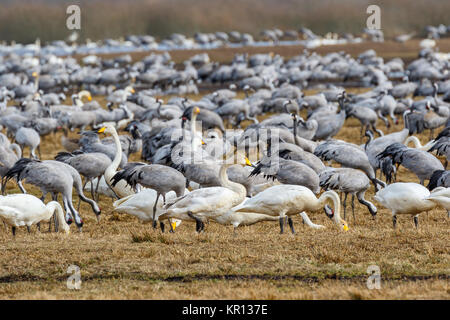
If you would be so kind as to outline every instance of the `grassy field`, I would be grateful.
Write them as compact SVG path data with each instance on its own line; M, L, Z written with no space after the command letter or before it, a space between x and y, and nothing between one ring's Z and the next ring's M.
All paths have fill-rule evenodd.
M33 226L31 235L21 228L14 240L9 229L0 228L0 298L5 299L247 299L444 299L450 298L449 221L443 209L421 214L419 229L415 229L411 216L399 216L397 231L393 230L390 212L380 207L376 220L372 220L365 207L356 202L356 219L348 214L349 232L340 232L322 211L310 214L312 221L326 226L326 230L313 230L303 225L299 216L294 218L296 234L279 234L278 222L269 222L241 228L234 235L232 226L226 227L210 222L202 234L195 233L193 223L182 223L174 234L164 234L128 215L112 213L112 200L103 196L100 201L103 218L98 224L89 206L83 203L80 211L85 223L81 234L73 226L69 235L48 233L46 223L41 234ZM42 150L44 159L52 159L62 148L59 134L44 138ZM349 118L337 138L359 143L359 122ZM80 266L82 283L80 290L69 290L66 285L69 265ZM378 265L381 271L381 289L369 290L366 285L369 265ZM401 169L398 177L400 181L419 181L413 174ZM9 182L7 193L18 192L17 186ZM427 142L428 132L418 135L422 143ZM25 187L39 197L39 192L29 184ZM386 132L393 132L402 129L401 123ZM371 199L374 192L372 187L365 198Z
M415 39L403 43L392 41L386 41L381 43L371 42L365 42L342 45L333 45L323 46L307 50L323 55L333 52L344 51L354 57L356 57L361 53L369 49L374 49L378 55L387 61L394 58L400 57L407 63L417 58L420 50L419 44L421 40ZM235 54L240 54L247 53L250 55L258 53L272 53L282 55L286 60L302 53L305 47L300 45L287 45L285 46L250 47L234 48L228 47L208 50L206 51L212 61L216 61L222 63L229 63L233 58ZM184 61L197 54L205 52L205 50L195 49L190 50L174 50L169 52L174 62L180 64ZM441 52L450 52L450 38L445 38L436 41L437 46ZM138 61L152 53L162 53L159 51L144 51L142 52L129 53L134 61ZM102 54L102 58L112 58L118 54ZM75 58L80 59L81 55L75 55Z

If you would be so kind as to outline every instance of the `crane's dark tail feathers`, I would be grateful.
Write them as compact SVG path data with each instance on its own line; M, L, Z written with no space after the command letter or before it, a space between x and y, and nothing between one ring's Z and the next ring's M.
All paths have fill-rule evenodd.
M74 156L72 153L66 152L60 152L55 156L55 160L62 162L64 162L68 159Z
M134 162L130 163L128 163L123 169L119 171L112 177L111 182L111 187L115 187L117 183L121 180L125 180L129 186L130 185L133 188L135 188L137 183L135 175L138 171L137 172L138 167L145 165L144 163Z
M442 176L443 173L445 173L445 170L437 170L435 171L434 171L429 181L429 183L427 186L427 187L430 191L439 186L439 180Z
M11 179L15 177L17 181L21 180L21 174L27 167L30 163L35 162L41 162L38 160L36 160L28 158L21 158L15 163L13 167L10 168L2 179L2 193L4 193L7 182Z

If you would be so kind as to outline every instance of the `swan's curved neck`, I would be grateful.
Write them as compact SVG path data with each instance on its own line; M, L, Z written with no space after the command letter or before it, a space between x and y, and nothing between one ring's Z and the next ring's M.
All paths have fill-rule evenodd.
M223 163L221 167L219 173L219 180L222 186L228 188L237 193L244 199L246 195L246 188L242 185L238 183L233 182L228 179L227 170L232 164L227 163Z
M116 154L112 162L108 168L109 169L113 169L111 170L116 171L119 166L122 159L122 150L120 140L116 130L114 129L113 128L112 134L116 147Z
M64 213L59 203L55 201L50 201L46 206L48 210L52 213L52 216L56 210L57 219L58 217L59 228L60 228L65 231L69 230L69 226L67 224L65 220Z
M340 201L339 197L336 193L336 192L331 190L325 192L320 196L319 201L319 202L321 206L325 204L326 200L331 200L333 203L333 209L334 213L333 217L336 224L339 226L341 222L340 211Z
M196 127L197 113L193 112L191 116L190 128L191 134L191 142L192 150L194 151L198 150L197 149L198 140Z
M13 143L9 146L10 150L11 150L15 153L18 159L20 159L22 156L22 151L20 147L15 143Z
M417 137L413 136L408 136L404 142L404 145L408 146L409 143L412 142L415 148L422 148L422 145L420 141Z

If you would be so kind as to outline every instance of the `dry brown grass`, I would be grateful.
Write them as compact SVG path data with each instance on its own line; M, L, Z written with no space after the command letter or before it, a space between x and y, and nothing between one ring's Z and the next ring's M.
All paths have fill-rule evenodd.
M378 55L387 61L396 57L400 57L407 63L417 58L420 48L418 39L414 39L404 43L400 43L392 41L387 41L380 43L366 42L342 45L335 45L323 46L313 49L308 50L323 55L333 52L344 51L354 57L356 57L361 53L369 49L374 49ZM212 61L216 61L222 63L228 63L232 61L235 54L240 54L247 53L251 55L259 53L272 53L282 55L286 60L303 53L304 47L300 45L292 45L290 46L245 47L241 48L233 48L227 47L209 50L206 51ZM194 55L205 52L205 50L194 49L196 50L176 50L170 51L170 55L175 63L180 64ZM437 40L437 45L441 52L450 52L450 38ZM138 61L152 53L162 53L159 51L144 51L140 52L129 53L134 61ZM100 57L107 58L111 58L118 54L104 54ZM79 61L82 55L74 55Z
M34 226L30 236L22 227L14 240L9 229L0 231L0 298L9 299L252 299L448 299L450 292L448 283L450 267L449 260L449 220L442 209L421 214L419 231L415 229L411 216L399 216L398 230L393 230L390 212L380 207L376 221L372 220L365 207L356 202L356 220L347 215L350 231L341 233L322 212L310 213L311 220L326 226L326 230L314 230L303 226L299 217L293 218L297 233L280 235L278 223L263 223L248 227L241 227L235 236L231 226L225 227L212 222L206 226L206 233L195 234L193 224L182 223L174 234L162 234L152 229L150 224L141 224L133 217L112 212L112 200L102 197L100 203L104 219L98 224L89 206L82 203L81 213L85 221L83 233L78 233L73 225L69 235L42 232L38 233ZM81 268L82 283L81 290L70 290L66 288L67 268L74 263ZM381 290L370 290L366 288L367 267L374 264L381 268ZM350 118L337 138L359 143L359 123ZM45 159L50 159L61 149L60 134L44 139L42 151ZM418 182L417 177L401 168L398 180ZM7 192L18 192L17 188L10 182ZM428 132L418 135L422 142L427 141ZM392 132L401 129L402 125L396 125L387 132ZM34 194L41 195L34 187L26 186ZM372 188L366 196L370 200L374 194Z

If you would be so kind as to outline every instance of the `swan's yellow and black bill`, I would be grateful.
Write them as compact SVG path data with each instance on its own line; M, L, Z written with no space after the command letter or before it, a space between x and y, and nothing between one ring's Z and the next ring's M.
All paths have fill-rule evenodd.
M199 107L195 107L194 109L194 113L197 114L201 113L200 112L200 108Z
M104 127L100 128L97 132L98 133L103 133L105 131L106 127Z
M33 77L37 77L38 75L38 73L37 72L33 72L32 75Z
M171 224L172 228L172 230L176 230L175 229L177 225L176 222L172 222Z
M88 101L92 101L92 96L89 94L87 98L88 98Z
M348 231L349 229L347 225L344 225L343 229L344 231Z
M130 92L134 94L135 93L135 89L133 87L132 89L131 87Z
M246 157L245 158L246 165L251 166L253 166L249 159Z

